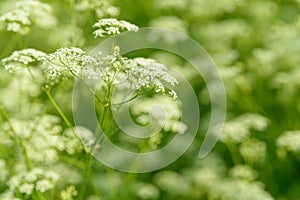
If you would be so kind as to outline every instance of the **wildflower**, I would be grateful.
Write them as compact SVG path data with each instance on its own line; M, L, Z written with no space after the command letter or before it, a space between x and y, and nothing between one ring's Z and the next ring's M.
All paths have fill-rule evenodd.
M243 142L250 135L251 131L252 130L261 131L261 132L265 130L268 126L269 124L269 120L265 117L262 116L258 114L250 113L246 113L244 114L239 116L230 121L226 122L224 126L223 132L220 138L221 141L225 143L232 142L237 144Z
M22 35L26 35L29 31L31 26L34 26L47 29L52 27L56 25L56 20L52 14L52 8L48 4L35 0L23 0L17 2L14 7L12 11L8 11L0 16L0 26L8 31L18 33Z
M72 186L69 186L66 190L62 191L60 195L62 200L73 200L73 196L74 197L78 195L78 193L74 185L70 185Z
M78 2L75 7L75 9L81 12L90 11L94 12L95 14L98 18L102 18L106 16L115 17L118 15L119 15L120 9L112 5L113 1L111 0L85 0Z
M72 47L70 48L61 48L56 51L53 53L47 55L44 59L44 64L49 68L45 71L47 72L46 74L48 81L52 84L56 83L63 78L70 77L78 77L83 74L81 73L92 72L88 70L94 69L92 67L96 65L96 62L92 57L85 55L85 52L79 48ZM93 72L92 76L97 78L97 74L95 71L91 71Z
M10 180L6 183L9 187L10 191L17 191L23 194L30 195L32 194L35 189L43 193L53 188L54 187L54 183L58 181L58 178L53 179L45 176L45 172L46 174L50 173L54 175L54 173L56 177L60 177L53 171L48 171L41 168L35 168L30 171L21 172L18 174L10 178ZM32 178L27 178L30 177Z
M152 59L140 58L134 58L131 64L132 66L128 72L130 81L132 82L136 89L137 90L139 90L143 88L154 88L156 93L162 93L162 94L166 93L167 89L165 85L175 86L174 85L178 84L177 80L171 75L167 72L167 67L159 63ZM175 99L177 98L175 91L169 90L169 94Z
M298 153L300 150L300 131L298 130L289 130L291 131L286 131L278 137L276 142L277 148L286 150L294 153Z
M267 147L266 143L255 139L251 139L242 143L239 149L240 153L247 164L248 163L261 163L265 161Z
M94 28L98 28L93 32L93 34L95 38L101 37L105 37L117 35L123 32L128 31L132 31L136 32L138 31L138 27L135 25L123 20L119 20L112 18L105 18L107 19L102 19L97 22L93 25Z
M3 65L6 70L12 73L13 72L14 72L20 67L22 67L27 66L25 67L37 65L46 55L44 52L34 49L30 48L28 49L18 50L13 52L10 56L1 60L1 65Z
M258 174L257 172L247 165L236 165L231 169L230 170L229 174L233 177L235 178L242 179L246 180L251 181L255 180L257 178Z

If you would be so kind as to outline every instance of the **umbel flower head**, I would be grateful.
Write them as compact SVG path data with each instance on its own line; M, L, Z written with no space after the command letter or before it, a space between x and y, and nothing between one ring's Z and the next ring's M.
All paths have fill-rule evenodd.
M58 82L61 78L70 77L78 77L83 71L87 72L91 70L88 70L90 66L96 66L96 61L93 57L89 56L86 55L84 51L79 48L73 47L69 47L71 48L61 48L56 51L53 53L47 55L44 59L44 63L47 67L46 74L47 78L50 82L54 83ZM97 75L92 75L95 76Z
M115 46L112 54L104 56L99 54L101 57L97 59L101 72L101 79L107 84L119 85L117 86L121 89L122 87L124 90L133 89L138 92L142 93L143 90L150 90L158 94L166 94L170 96L175 100L177 99L176 92L166 86L173 86L178 84L177 79L168 73L168 68L162 64L156 62L155 60L141 57L132 59L127 58L120 55L120 48L117 46Z
M4 13L0 17L0 28L5 29L8 31L18 33L22 35L26 35L30 30L30 26L34 26L47 29L52 27L56 24L56 20L52 13L52 8L48 4L35 0L23 0L17 2L12 10Z
M123 32L128 31L132 31L137 32L139 28L135 25L123 20L118 20L114 18L108 18L104 19L101 19L92 26L97 29L93 32L93 34L95 38L102 37L107 37L117 35Z
M76 4L75 9L81 12L87 12L85 11L94 12L97 18L109 17L115 17L120 14L120 10L119 8L112 5L114 2L114 0L81 0Z
M12 72L16 71L18 67L31 66L38 64L46 55L47 54L38 50L29 48L30 49L27 49L15 51L8 57L1 60L1 65L3 65L7 71Z

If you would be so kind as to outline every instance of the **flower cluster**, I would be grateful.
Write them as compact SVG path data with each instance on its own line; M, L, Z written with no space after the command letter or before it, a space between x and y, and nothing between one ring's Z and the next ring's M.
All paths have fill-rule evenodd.
M31 26L33 25L37 27L43 28L47 28L47 29L52 27L56 24L56 20L52 14L52 8L48 4L35 0L23 0L16 3L13 10L2 14L0 17L0 26L8 31L18 33L22 35L26 35L29 31Z
M239 179L243 179L245 180L252 181L256 179L258 175L258 172L257 172L250 167L251 166L245 165L236 165L232 168L231 168L229 173L231 177Z
M266 155L267 151L267 147L266 143L255 139L249 139L242 143L239 149L239 151L245 162L250 164L255 163L263 163L265 160Z
M292 130L290 131L286 131L281 135L277 138L277 148L286 150L294 153L298 153L300 150L300 131L298 130Z
M176 93L172 90L166 88L165 85L173 86L177 84L179 84L178 83L174 76L170 75L167 71L167 67L161 64L156 62L155 60L146 58L134 58L131 63L132 67L130 69L128 73L129 74L129 78L134 85L137 90L139 90L142 88L154 88L155 93L161 93L163 94L167 93L175 99L177 99Z
M178 84L178 82L175 77L169 74L167 67L159 63L152 59L144 58L135 58L131 59L121 56L119 47L115 46L111 55L104 56L100 54L100 58L96 57L97 63L100 67L100 72L98 73L105 84L110 84L117 85L119 89L124 89L125 92L129 89L133 90L137 93L141 93L145 90L150 90L158 94L165 94L172 97L175 101L178 98L176 92L168 88L168 87ZM128 97L128 95L121 94L122 97Z
M55 184L59 179L59 175L55 172L50 170L46 170L39 168L35 168L27 172L22 172L15 176L11 177L7 184L9 186L9 190L13 193L21 193L25 195L31 195L34 191L35 190L40 192L43 193L53 188Z
M53 53L47 55L44 59L44 64L47 66L46 75L51 84L54 84L58 82L63 78L70 77L80 77L83 73L92 72L89 70L96 66L96 60L91 57L86 55L84 51L79 48L72 47L70 48L61 48L56 51ZM97 79L99 77L98 76L94 70L92 74L92 77Z
M231 142L234 143L238 143L236 144L243 142L250 135L251 131L252 130L261 131L259 132L264 131L267 127L269 123L268 119L258 114L248 113L246 113L230 121L226 122L224 127L223 132L220 138L221 141L225 143Z
M35 49L29 48L30 49L19 50L15 51L8 57L1 60L1 65L4 66L5 69L10 72L15 72L19 67L24 66L33 66L39 63L46 55L45 53Z
M75 7L76 9L77 10L81 12L90 11L94 12L97 18L102 18L106 16L114 17L118 16L120 11L119 8L116 7L112 5L112 0L85 0L78 2Z
M93 34L95 38L102 37L107 37L117 35L123 32L128 31L132 31L137 32L139 28L135 25L123 20L118 20L114 18L104 18L106 19L101 19L92 26L97 29L93 32Z
M75 187L75 186L71 185L72 186L69 186L66 190L62 191L60 197L61 195L61 200L73 200L73 196L74 197L78 195L78 193Z
M4 130L9 133L13 132L14 137L16 137L25 141L26 141L25 147L28 154L29 159L36 162L51 163L55 163L59 159L58 156L59 152L66 152L71 155L82 150L82 147L80 142L69 129L63 132L62 127L58 125L60 123L60 119L58 117L50 115L43 115L31 121L27 120L18 120L12 119L10 124L4 124Z

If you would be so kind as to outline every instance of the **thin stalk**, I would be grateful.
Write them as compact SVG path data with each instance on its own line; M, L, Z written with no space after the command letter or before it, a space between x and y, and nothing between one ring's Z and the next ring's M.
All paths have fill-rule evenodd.
M69 128L72 128L72 126L70 122L64 114L56 102L53 98L49 90L47 90L45 91L47 96L54 107L62 118L66 124Z
M71 123L67 118L60 108L56 102L53 98L49 90L45 90L46 93L51 103L57 111L62 118L63 120L66 124L72 131L74 136L79 140L82 146L84 151L87 152L88 152L88 151L83 143L81 139L76 132L75 132L73 127Z
M20 143L22 150L24 156L27 169L29 172L32 168L32 164L30 158L29 158L25 143L23 142L25 141L20 141Z
M232 160L235 165L241 164L242 162L241 158L239 156L238 151L235 144L233 143L228 143L227 146L229 150Z
M90 175L92 170L91 171L92 167L92 157L89 153L88 155L87 162L84 178L84 179L79 192L79 200L83 200L84 198L85 190L87 186Z

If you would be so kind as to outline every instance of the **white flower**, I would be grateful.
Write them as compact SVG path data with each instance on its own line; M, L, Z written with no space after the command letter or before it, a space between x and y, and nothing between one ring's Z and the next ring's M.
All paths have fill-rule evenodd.
M43 193L47 191L48 190L52 189L54 187L53 183L48 180L40 180L38 181L37 181L36 185L36 189Z
M248 163L261 163L265 161L267 147L266 143L255 139L251 139L242 143L239 149L241 155L247 164Z
M278 148L279 148L296 153L298 153L300 150L300 131L298 130L289 130L291 131L286 131L281 135L277 138L277 142L276 143Z
M69 48L61 48L56 51L53 53L47 55L44 60L44 64L49 68L46 70L47 74L46 75L48 80L53 84L58 82L61 78L70 77L79 77L84 72L88 72L88 75L94 78L98 77L97 76L97 72L96 71L90 71L95 65L96 67L96 63L95 59L89 56L85 55L85 52L79 48L71 47ZM89 73L93 72L93 76Z
M112 36L117 35L123 32L128 31L132 31L136 32L138 31L138 27L135 25L123 20L120 20L120 21L114 18L108 18L104 19L101 19L93 25L94 28L98 28L93 32L94 38Z
M10 56L1 60L1 65L3 65L7 71L11 72L15 72L19 66L29 66L34 65L40 62L46 55L44 52L34 49L30 48L28 49L18 50L13 52Z
M247 165L236 165L231 169L230 170L229 174L233 177L235 178L242 179L246 180L251 181L255 180L257 178L258 174L257 172Z
M232 142L237 144L243 142L250 135L251 131L251 130L262 131L260 132L265 131L269 124L269 119L265 117L258 114L252 113L246 113L237 117L230 121L226 122L223 129L223 133L221 135L220 140L225 143Z
M34 184L26 183L23 184L19 186L19 191L24 194L30 195L33 191L34 187Z
M171 75L167 72L167 67L159 63L152 59L142 58L134 58L132 61L131 66L132 66L129 71L129 79L133 84L137 90L139 90L143 88L154 88L156 93L166 93L166 90L175 100L177 97L174 91L167 89L165 86L169 84L171 86L178 84L177 80Z
M106 16L114 17L118 15L119 15L120 9L112 5L112 2L113 4L114 0L83 0L81 1L80 1L76 4L75 9L82 12L86 11L95 12L95 13L98 18L102 18Z
M17 2L14 6L12 11L4 12L0 17L0 25L8 31L19 33L22 35L26 35L29 32L30 26L34 25L34 26L47 29L52 27L56 24L56 20L52 14L52 8L48 4L35 0L23 0Z
M62 200L73 200L73 196L74 197L78 195L78 193L75 187L76 186L71 185L72 186L69 186L66 190L62 191L60 195Z

